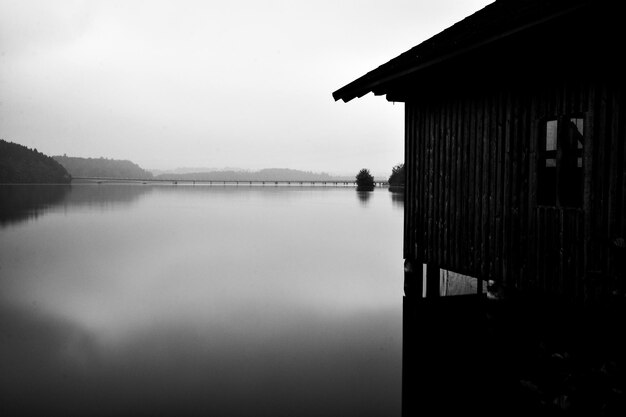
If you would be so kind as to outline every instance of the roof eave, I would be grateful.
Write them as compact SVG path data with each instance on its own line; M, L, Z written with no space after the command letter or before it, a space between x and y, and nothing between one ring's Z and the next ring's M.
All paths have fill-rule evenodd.
M417 60L413 65L399 71L394 71L393 67L403 58L419 47L419 45L382 65L337 90L332 94L335 101L341 100L347 103L355 98L360 98L377 89L376 95L385 95L384 89L387 84L406 76L413 75L418 72L429 67L443 63L451 59L468 53L513 35L545 23L554 19L578 10L587 5L583 3L533 21L480 41L431 59L420 62L420 57L416 55L413 59Z

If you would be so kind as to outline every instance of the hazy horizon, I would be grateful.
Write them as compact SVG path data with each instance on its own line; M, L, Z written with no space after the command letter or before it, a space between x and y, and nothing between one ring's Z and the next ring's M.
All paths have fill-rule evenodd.
M492 2L488 1L394 1L381 3L333 2L239 1L235 2L171 1L86 1L0 0L0 138L53 155L126 159L150 170L171 170L181 167L233 167L249 170L277 167L317 172L350 173L366 167L373 172L388 172L404 159L403 105L370 95L350 103L334 102L332 92Z

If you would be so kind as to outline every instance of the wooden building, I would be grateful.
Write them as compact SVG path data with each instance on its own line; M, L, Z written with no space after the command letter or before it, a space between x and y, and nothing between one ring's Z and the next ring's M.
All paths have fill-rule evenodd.
M626 226L626 107L624 103L626 69L622 57L624 26L620 14L611 2L599 0L499 0L332 93L335 99L347 102L370 92L385 96L389 101L405 103L405 165L406 169L404 259L415 270L416 282L406 282L406 291L421 294L421 264L427 264L427 281L436 293L440 268L499 284L503 290L536 294L584 304L612 296L624 297L626 278L624 269Z

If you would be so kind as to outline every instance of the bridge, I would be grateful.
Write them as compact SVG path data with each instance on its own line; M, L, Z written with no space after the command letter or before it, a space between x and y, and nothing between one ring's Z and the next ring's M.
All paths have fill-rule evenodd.
M334 180L309 180L305 181L295 180L200 180L174 179L151 179L129 178L97 177L72 177L72 182L84 182L101 184L104 183L127 183L150 184L171 184L176 185L180 184L195 185L201 185L242 186L246 185L251 186L339 186L347 187L352 186L356 187L356 181ZM387 181L375 181L374 184L380 187L384 187L389 185Z

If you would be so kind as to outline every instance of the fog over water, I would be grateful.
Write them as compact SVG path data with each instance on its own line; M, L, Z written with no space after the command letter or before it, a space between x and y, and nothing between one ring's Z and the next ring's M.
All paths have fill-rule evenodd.
M381 3L350 0L284 1L124 0L0 0L0 137L52 155L128 159L147 169L174 169L178 167L240 168L253 170L276 167L353 175L364 167L388 177L393 166L403 161L403 128L404 106L370 96L348 104L333 102L332 92L485 6L493 0L389 0Z
M257 187L113 185L76 185L69 187L2 186L0 218L0 385L5 408L12 412L62 411L70 415L152 414L265 415L399 415L401 378L402 224L402 201L384 188L360 195L351 187Z

